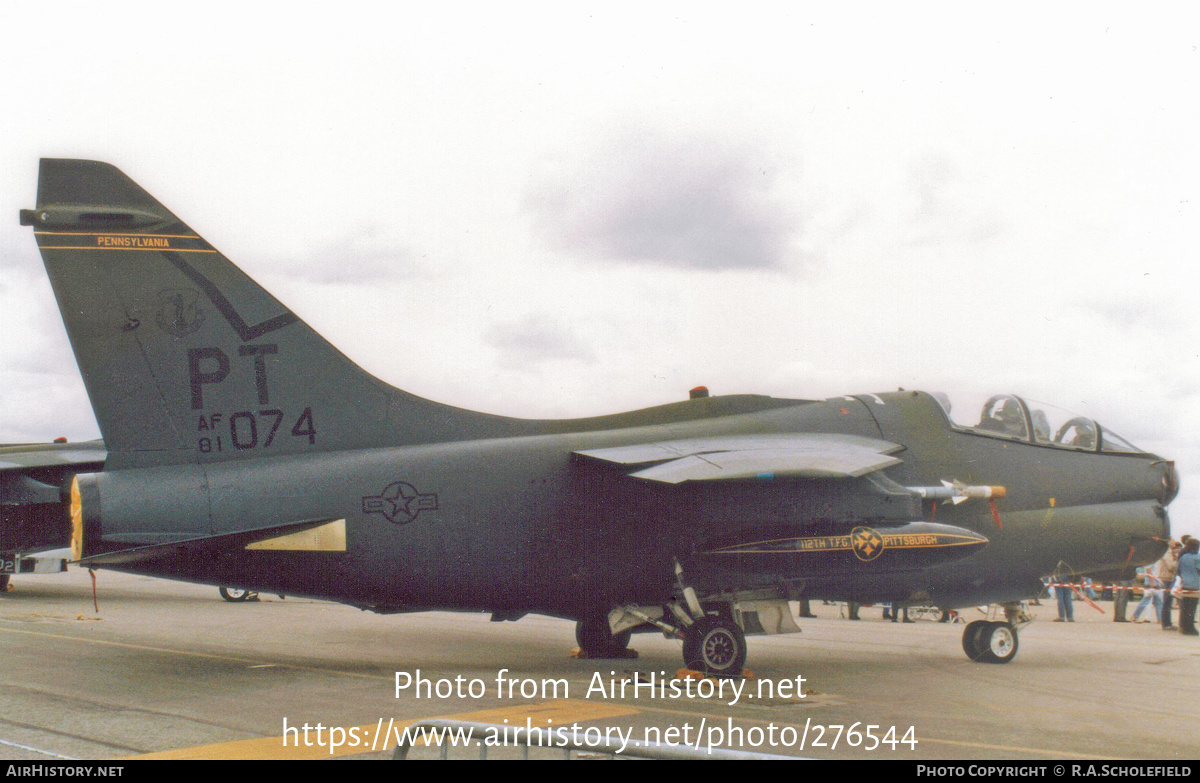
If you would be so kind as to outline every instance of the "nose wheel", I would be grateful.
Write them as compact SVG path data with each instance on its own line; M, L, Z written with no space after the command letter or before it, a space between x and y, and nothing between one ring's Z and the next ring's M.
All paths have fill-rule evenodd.
M257 600L257 594L251 591L238 588L229 588L222 586L219 589L219 593L224 600L230 602L243 602Z
M1019 645L1017 628L1009 622L977 620L968 624L964 630L962 640L964 652L973 661L1001 664L1009 662L1016 656Z

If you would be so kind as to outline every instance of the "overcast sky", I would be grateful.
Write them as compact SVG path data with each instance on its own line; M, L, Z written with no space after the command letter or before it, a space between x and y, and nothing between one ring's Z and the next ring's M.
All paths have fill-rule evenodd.
M1176 529L1200 534L1200 335L1195 314L1200 198L1200 13L1182 4L1149 10L1086 4L548 4L145 4L7 4L0 18L0 216L0 353L0 442L94 438L98 433L30 232L17 225L17 210L34 206L38 157L85 157L115 163L366 369L394 385L432 399L501 414L534 417L584 416L683 399L690 387L811 398L904 388L1014 392L1093 416L1137 445L1179 461L1185 491L1171 509Z

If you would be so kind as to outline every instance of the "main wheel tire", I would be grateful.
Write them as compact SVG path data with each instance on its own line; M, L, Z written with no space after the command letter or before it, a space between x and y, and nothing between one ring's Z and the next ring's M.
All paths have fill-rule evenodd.
M252 591L235 588L227 588L223 586L219 588L219 593L224 600L230 602L243 602L249 600L253 594Z
M980 637L990 624L984 620L976 620L967 624L963 632L962 641L963 650L969 659L977 662L983 657L984 651L982 642Z
M10 575L4 574L0 576L0 593L8 592L7 591L10 581Z
M744 634L739 626L730 619L714 615L706 615L695 622L688 630L684 641L683 654L685 666L691 669L718 676L737 676L742 673L747 651Z
M577 621L575 635L580 648L591 658L624 657L623 653L628 647L631 637L631 630L625 630L613 636L606 616Z
M1019 648L1018 634L1016 628L1008 622L989 622L987 628L979 633L979 644L982 649L980 660L985 662L999 664L1007 663L1015 658Z

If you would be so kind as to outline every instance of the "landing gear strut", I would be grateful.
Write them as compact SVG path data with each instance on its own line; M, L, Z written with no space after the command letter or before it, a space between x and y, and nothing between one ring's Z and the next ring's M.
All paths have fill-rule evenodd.
M798 633L786 599L774 592L717 594L701 604L694 587L685 582L681 565L676 560L675 569L678 589L671 601L659 606L626 605L617 607L606 616L583 620L577 624L576 635L582 649L591 657L630 657L622 654L604 656L614 643L623 651L631 630L647 630L657 626L667 638L677 638L683 641L683 662L688 669L721 677L741 676L747 653L744 625L753 633L767 634ZM610 632L614 628L624 629L614 635Z
M672 605L672 610L683 627L683 660L687 668L713 675L726 677L741 676L747 652L744 631L733 618L731 607L722 606L726 611L714 611L712 605L702 606L693 587L685 582L681 565L676 560L675 567L676 580L683 598L683 606L677 603Z

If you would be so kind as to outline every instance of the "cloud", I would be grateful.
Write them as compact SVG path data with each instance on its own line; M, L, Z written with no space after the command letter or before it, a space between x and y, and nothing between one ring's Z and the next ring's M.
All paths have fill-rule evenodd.
M626 131L584 154L586 160L575 166L554 160L554 171L541 176L526 198L526 206L553 245L612 260L705 271L784 268L791 255L792 244L803 228L801 215L785 201L776 156L763 150L710 138L670 138L646 131Z
M567 328L547 317L531 315L521 320L496 325L484 336L487 342L507 355L522 366L553 361L577 361L590 363L596 359L590 346Z
M985 200L982 204L977 200L983 197L971 191L978 183L969 182L962 174L958 165L952 157L944 154L927 153L908 165L907 185L916 203L907 217L909 227L905 244L914 247L923 247L950 243L975 245L987 242L1000 236L1008 228L1005 219Z
M22 227L19 231L9 230L0 232L0 268L6 279L16 274L25 277L42 277L44 272L33 234L30 229Z
M58 436L68 436L72 441L98 438L98 429L78 372L65 364L62 369L58 371L46 367L18 368L9 367L0 379L0 443L33 442L47 442Z
M1111 326L1123 331L1140 330L1158 333L1168 332L1186 328L1185 324L1171 311L1169 303L1125 291L1121 297L1114 296L1104 300L1093 297L1073 303L1075 307L1084 314L1094 315Z
M388 231L377 225L368 225L346 234L338 240L312 252L305 257L279 262L279 270L307 282L319 284L352 284L371 285L383 280L411 277L425 272L416 253L388 235Z
M919 198L918 215L933 215L945 208L947 188L959 177L958 168L952 160L945 156L929 154L909 165L910 181Z

